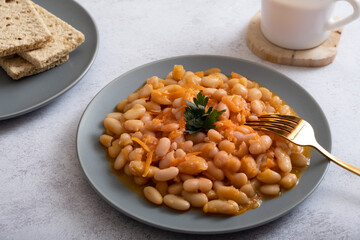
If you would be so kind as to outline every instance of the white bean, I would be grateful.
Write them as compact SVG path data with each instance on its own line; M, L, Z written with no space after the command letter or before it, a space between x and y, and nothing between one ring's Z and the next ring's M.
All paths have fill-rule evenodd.
M193 151L193 142L191 140L187 140L189 141L186 141L181 144L180 145L183 150L188 153Z
M183 189L183 183L179 182L177 183L175 183L169 186L168 189L169 194L172 194L177 195L181 194L181 193Z
M123 133L123 127L120 122L116 119L112 118L105 118L104 121L104 127L109 130L109 131L118 135L121 135L119 134Z
M108 114L107 113L106 118L113 118L121 122L125 120L124 115L123 117L123 113L117 112L113 112Z
M302 153L292 153L290 156L292 164L298 167L306 167L309 163L309 159L305 157Z
M249 199L246 194L240 191L234 187L232 186L222 186L217 189L216 192L220 199L233 200L239 204L247 204L249 201Z
M119 144L119 139L117 139L113 141L110 147L108 147L108 152L110 157L112 158L116 158L120 152L121 150L121 148Z
M146 113L146 109L143 105L139 104L135 104L133 107L124 113L124 117L129 120L134 119L140 119Z
M166 132L170 132L178 129L179 128L179 124L177 123L171 123L164 125L161 127L161 131Z
M212 96L216 91L218 89L214 88L206 88L203 90L203 94L205 95L209 95Z
M218 103L216 107L217 110L220 111L225 110L225 112L224 112L219 116L218 117L219 120L224 120L229 119L230 115L230 113L229 109L226 104L221 101L221 102Z
M244 192L249 198L254 197L256 193L254 188L252 184L249 183L244 185L240 188L240 191Z
M147 111L155 113L160 113L161 111L161 106L158 104L154 102L150 101L151 102L146 102L146 104L144 105Z
M212 181L206 178L204 178L200 177L199 180L199 186L198 186L200 191L205 193L211 190L213 185Z
M213 162L214 161L208 161L208 166L207 173L209 174L217 180L221 180L220 181L224 179L224 172L219 168L217 168Z
M260 90L262 94L262 98L260 98L264 101L268 101L270 100L272 96L272 92L268 89L263 87L260 87L259 90Z
M124 170L125 175L130 176L132 176L132 172L131 174L129 163L128 163L126 164L125 164L124 168L123 172Z
M186 191L182 191L181 196L191 204L191 206L196 207L202 207L208 202L208 198L207 198L206 194L202 193L191 193Z
M236 84L235 84L231 90L231 93L234 94L239 95L246 99L248 94L248 89L243 85L239 83L238 83Z
M183 184L183 188L188 192L197 192L199 188L199 179L195 178L191 178L186 180L185 180Z
M205 76L207 77L203 77L201 81L201 85L208 88L217 88L221 86L223 82L222 79L216 76Z
M181 158L185 156L186 154L183 149L179 149L181 148L177 149L176 149L175 153L175 157L177 158Z
M252 88L248 90L248 93L247 100L250 102L254 100L258 100L261 99L262 95L261 91L257 88Z
M216 147L212 148L208 153L208 157L210 158L214 158L215 156L219 151L220 150Z
M159 162L159 168L162 169L170 167L170 166L172 162L175 158L174 155L174 151L171 151L167 153Z
M270 169L267 169L262 172L258 173L257 178L259 180L264 183L271 184L273 184L279 182L281 178L280 174Z
M115 160L114 165L114 169L118 170L122 169L125 165L126 164L126 160L124 155L123 152L120 152L116 159Z
M128 133L124 133L120 135L119 145L122 146L124 146L131 145L133 142L130 135Z
M220 150L225 151L228 153L233 153L235 149L235 144L232 142L226 139L218 143L218 146Z
M100 136L99 140L101 144L105 147L110 147L113 139L115 138L111 136L106 134L104 134Z
M213 190L211 190L205 193L208 199L209 200L213 200L217 198L217 195L215 191Z
M188 191L189 192L198 192L198 190L205 193L211 190L213 185L211 180L210 180L206 178L191 178L184 181L183 186L184 190Z
M204 205L203 210L206 213L214 213L231 215L235 215L239 210L239 206L235 201L231 200L212 200L210 201Z
M214 92L213 97L214 98L218 101L221 101L222 97L227 95L227 94L226 90L222 89L218 89Z
M134 176L133 181L134 179L134 183L140 186L144 185L145 184L149 181L149 178L147 177L138 176Z
M267 195L278 195L280 191L280 186L277 184L270 184L268 185L264 185L259 188L260 192Z
M152 89L153 91L153 86L151 84L147 84L139 90L139 97L141 98L145 98L150 96L151 94Z
M124 100L123 100L119 102L118 103L116 107L116 108L118 111L123 112L124 108L128 103L128 100L126 99Z
M259 139L255 140L249 140L249 145L250 143L249 149L250 153L255 154L259 154L264 153L271 147L272 143L272 139L267 135L262 135Z
M208 137L210 141L212 141L217 143L221 141L223 137L219 132L214 129L210 129L207 134Z
M287 189L289 189L295 186L296 184L298 179L296 175L292 173L290 173L286 174L280 181L279 184L283 187Z
M180 170L176 167L171 167L164 169L160 169L155 172L154 179L158 181L167 181L173 179L178 175L179 171Z
M184 211L189 209L190 207L190 203L184 199L176 195L172 194L168 194L164 196L164 203L169 207L178 210Z
M231 157L227 154L228 153L224 151L220 151L215 155L214 159L214 163L218 168L222 168L226 165L230 158Z
M127 99L128 99L129 102L132 102L138 99L139 97L139 93L137 92L133 92L135 93L130 94Z
M187 135L186 140L191 140L194 144L203 143L206 136L203 132L199 132L193 135Z
M280 170L286 173L291 171L292 170L292 166L290 157L287 154L282 148L278 147L276 147L274 153L275 151L275 156L277 161L278 167L279 165Z
M143 148L136 148L128 154L130 155L128 156L130 161L141 161L143 157L145 152Z
M234 174L233 175L231 179L230 177L231 182L235 187L239 188L246 184L248 180L247 175L244 173L236 173Z
M159 191L155 188L150 186L146 186L143 191L146 198L146 199L155 204L160 205L162 204L163 200L163 198Z
M170 148L171 142L169 139L169 138L164 137L160 139L156 148L156 152L155 150L156 155L160 157L165 156L167 152L168 152Z
M258 100L255 100L251 101L250 105L251 109L252 112L259 116L259 115L263 114L264 108L265 110L265 105L263 101L256 99Z
M183 98L178 98L174 100L172 104L173 107L176 108L180 108L181 107L183 102Z
M129 169L130 173L134 176L141 176L143 174L144 170L144 162L140 161L131 161L129 164Z
M144 123L140 120L128 120L124 122L124 125L125 129L131 132L136 132L142 130L143 126L144 128Z

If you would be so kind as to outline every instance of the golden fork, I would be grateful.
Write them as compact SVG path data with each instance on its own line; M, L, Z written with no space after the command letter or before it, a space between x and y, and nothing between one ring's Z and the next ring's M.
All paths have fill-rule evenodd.
M342 167L360 176L360 169L353 166L337 158L331 154L320 145L316 140L314 131L311 125L306 121L296 116L273 114L267 115L262 115L258 117L259 121L247 121L245 124L252 127L256 130L267 131L278 135L298 145L303 146L311 146L318 150L319 152L330 160Z

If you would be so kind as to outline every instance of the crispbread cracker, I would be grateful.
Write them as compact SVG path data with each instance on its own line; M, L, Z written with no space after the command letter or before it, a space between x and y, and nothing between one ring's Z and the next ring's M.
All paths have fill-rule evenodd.
M42 46L51 39L51 35L45 24L32 4L29 0L0 0L0 57L11 55L23 51L27 51L38 48Z
M66 54L72 51L84 42L85 38L83 34L65 22L43 8L33 3L36 10L42 18L50 31L53 37L53 39L45 44L42 48L26 52L19 52L18 54L25 59L30 62L34 65L39 68L45 67L48 63L53 62L59 59Z
M69 55L64 56L58 60L42 68L37 68L33 65L27 61L20 57L16 55L11 55L13 56L9 56L1 58L0 59L0 65L7 73L12 79L17 80L23 77L32 75L45 71L61 64L65 62L69 59Z

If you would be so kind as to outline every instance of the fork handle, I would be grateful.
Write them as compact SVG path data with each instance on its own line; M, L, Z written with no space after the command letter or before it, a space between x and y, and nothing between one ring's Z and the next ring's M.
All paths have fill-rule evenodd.
M322 154L330 160L337 164L338 165L360 176L360 169L349 164L339 159L331 154L320 145L317 143L312 146L314 147Z

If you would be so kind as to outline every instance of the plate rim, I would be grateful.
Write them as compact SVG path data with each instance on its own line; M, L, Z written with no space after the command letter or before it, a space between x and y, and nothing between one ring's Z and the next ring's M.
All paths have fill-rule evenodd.
M76 85L85 75L89 70L94 62L98 53L99 45L99 33L98 28L94 19L90 13L83 6L77 2L73 0L67 0L67 1L71 2L81 9L90 19L94 27L96 38L95 40L96 44L95 50L91 58L83 72L70 84L68 85L60 91L48 98L36 104L18 111L1 115L0 116L0 121L18 117L19 116L29 113L49 104L57 98L59 97Z
M222 55L200 54L196 54L194 55L182 55L161 59L143 64L125 72L112 80L97 92L86 107L82 114L77 128L76 139L76 149L78 160L87 180L95 191L106 202L118 211L131 218L144 224L164 230L188 234L195 234L199 235L208 234L222 234L226 233L239 232L257 227L276 220L288 213L300 204L314 192L323 180L329 168L330 162L327 162L326 166L319 180L309 192L301 197L299 201L282 212L276 215L271 216L256 224L244 227L223 229L219 231L220 230L209 231L208 229L204 230L191 230L165 226L147 221L138 216L132 214L121 208L113 201L109 199L97 188L85 169L80 157L78 141L79 141L79 132L87 112L90 107L99 95L117 81L119 81L127 75L140 69L155 64L185 58L213 58L226 59L234 61L238 61L248 63L275 73L280 75L287 80L306 93L309 98L315 103L325 121L324 123L329 135L327 149L331 152L332 144L332 138L329 123L324 112L319 104L309 92L299 84L284 74L277 70L262 64L241 58L233 57Z

